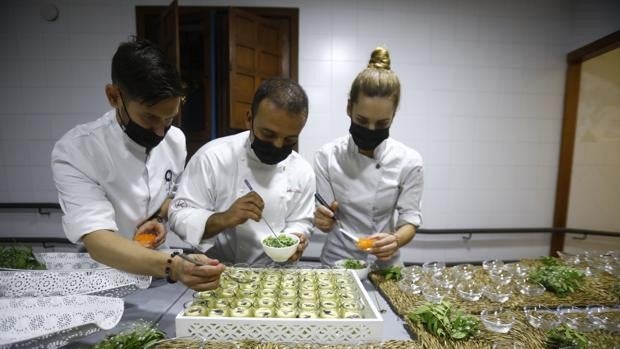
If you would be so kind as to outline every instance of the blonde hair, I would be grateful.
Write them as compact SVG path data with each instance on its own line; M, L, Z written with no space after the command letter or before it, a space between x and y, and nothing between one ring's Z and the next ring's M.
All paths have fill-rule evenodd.
M379 46L372 51L369 62L366 68L359 73L353 82L350 90L349 97L351 103L355 103L360 93L372 97L388 97L392 99L394 103L394 111L398 106L400 98L400 82L396 74L390 69L391 63L389 52L386 48Z

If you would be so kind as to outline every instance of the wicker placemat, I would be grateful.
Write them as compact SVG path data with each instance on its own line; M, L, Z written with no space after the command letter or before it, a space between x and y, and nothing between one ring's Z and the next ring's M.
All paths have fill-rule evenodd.
M584 306L597 304L604 305L615 305L619 303L618 296L614 294L613 288L618 279L607 274L599 276L586 278L584 284L580 290L561 298L550 292L545 292L540 296L526 296L516 292L512 294L509 300L500 306L509 308L520 309L524 306L541 304L553 308L562 305ZM402 314L426 302L422 294L408 294L400 290L394 281L384 281L382 277L375 273L370 273L370 280L385 292L397 313ZM499 305L483 297L478 302L470 302L459 297L454 291L445 299L469 313L480 313L483 309ZM486 279L486 272L481 268L477 267L473 277L481 281Z
M534 328L528 324L522 311L522 306L542 304L552 308L561 305L571 305L582 306L594 304L611 305L618 304L618 298L613 291L614 285L619 281L615 277L608 275L587 278L581 290L565 297L560 298L549 292L537 297L525 296L518 294L513 294L509 300L501 305L502 307L513 309L516 317L516 323L508 334L500 334L487 331L482 324L480 333L473 339L462 341L442 340L428 333L422 326L407 319L406 314L427 302L421 294L409 294L400 290L396 281L392 280L385 280L379 273L370 273L369 278L388 302L394 311L405 320L407 329L423 348L457 348L461 349L490 348L495 341L507 340L522 342L526 348L544 348L545 332ZM476 302L470 302L462 299L453 292L445 299L468 313L478 315L484 309L501 306L483 298ZM591 348L613 348L614 344L620 343L620 335L601 331L597 331L586 334L591 342ZM481 267L476 267L474 278L479 279L486 279L486 273ZM528 260L523 262L527 264L534 265L539 262Z

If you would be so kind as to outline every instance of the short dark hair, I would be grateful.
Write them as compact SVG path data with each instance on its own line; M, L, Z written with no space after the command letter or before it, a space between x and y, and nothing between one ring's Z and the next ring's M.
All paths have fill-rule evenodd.
M278 107L288 112L296 115L300 115L306 118L308 114L308 98L306 93L302 87L296 82L287 78L274 78L263 81L256 92L253 99L251 109L253 119L256 115L260 102L267 98L271 101Z
M162 51L149 41L134 38L130 41L121 43L113 57L111 71L112 82L120 87L123 93L130 99L149 105L153 105L167 98L185 96L183 85L179 73L176 68L166 60Z

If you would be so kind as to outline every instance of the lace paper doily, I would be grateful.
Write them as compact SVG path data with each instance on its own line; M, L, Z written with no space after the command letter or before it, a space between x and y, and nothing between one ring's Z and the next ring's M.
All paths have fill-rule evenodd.
M114 327L121 319L124 309L123 299L106 297L79 295L72 296L36 297L10 298L0 299L0 347L18 347L39 348L58 347L78 336L87 335L102 329L106 330Z

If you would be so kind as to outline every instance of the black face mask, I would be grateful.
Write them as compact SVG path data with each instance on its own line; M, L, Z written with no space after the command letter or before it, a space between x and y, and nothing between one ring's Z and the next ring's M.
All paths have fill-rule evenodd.
M382 142L389 137L389 128L371 130L351 122L351 125L349 131L355 143L359 149L366 150L373 150Z
M274 165L286 159L291 153L293 149L293 145L285 145L281 148L275 147L272 143L264 141L260 139L254 133L254 139L251 145L251 147L258 158L262 163L270 165Z
M147 152L154 148L156 146L164 139L165 135L170 128L170 126L167 127L164 132L164 136L160 136L150 130L144 128L133 121L129 115L125 105L122 95L120 96L123 101L123 108L128 119L128 122L125 124L121 123L121 127L128 137L138 144L146 148Z

